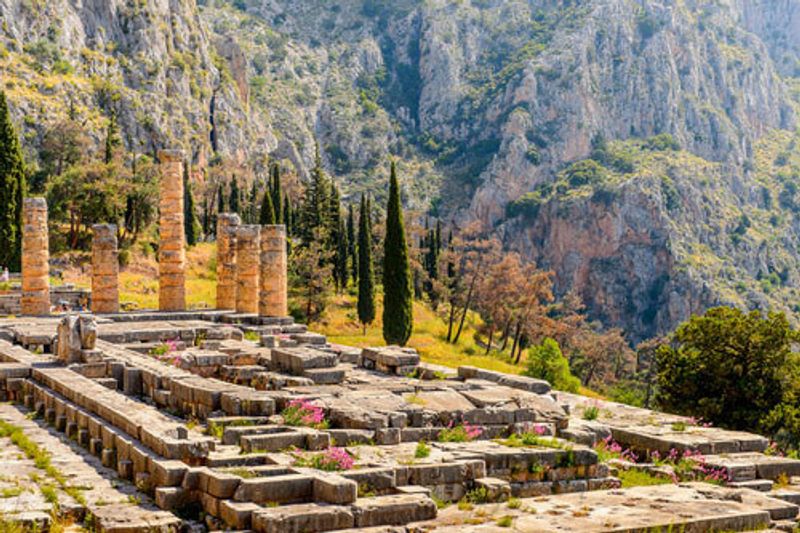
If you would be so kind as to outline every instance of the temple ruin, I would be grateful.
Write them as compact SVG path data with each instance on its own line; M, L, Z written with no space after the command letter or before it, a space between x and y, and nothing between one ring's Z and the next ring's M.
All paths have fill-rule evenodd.
M49 243L47 205L44 198L25 198L23 202L22 249L22 281L21 310L22 314L40 316L50 314L49 263Z
M236 312L243 314L257 314L259 310L259 290L260 258L260 227L255 225L239 225L235 231L236 247Z
M232 310L236 308L236 229L241 223L240 217L236 214L228 213L222 213L218 215L217 228L217 274L216 301L217 309L225 309Z
M239 530L273 533L368 529L375 532L416 531L493 531L510 526L519 531L705 531L796 530L800 499L800 460L777 455L763 436L705 426L687 418L554 391L546 381L466 366L454 369L425 363L414 349L397 347L355 348L332 343L287 316L286 229L282 226L241 225L236 215L221 215L218 226L218 309L185 310L184 268L180 153L162 153L163 174L161 230L159 310L118 313L115 227L96 225L93 255L94 314L49 316L46 204L40 199L26 199L23 282L26 317L0 319L0 403L0 456L5 468L0 483L0 522L44 530L59 516L90 517L97 532ZM621 489L627 472L647 473L664 484ZM23 432L37 448L19 449L12 430ZM656 458L681 457L681 470Z
M117 313L119 309L119 259L117 237L117 226L109 224L99 224L93 226L92 259L92 303L91 308L93 313Z
M261 317L283 317L288 315L287 243L286 232L286 227L282 225L268 225L261 228L260 241L261 250L260 259L260 280L259 313Z
M160 217L159 224L160 240L158 257L159 271L159 310L164 311L181 311L186 309L185 278L185 234L184 217L183 152L179 150L163 150L159 154L161 172L160 193Z

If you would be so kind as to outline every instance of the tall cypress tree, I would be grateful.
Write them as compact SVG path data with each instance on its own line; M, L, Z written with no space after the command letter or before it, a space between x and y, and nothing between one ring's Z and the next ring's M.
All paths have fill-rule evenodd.
M350 274L354 283L356 283L358 279L358 258L356 254L357 247L356 238L355 221L353 204L351 203L348 207L347 227L348 249L348 255L351 262L351 269Z
M265 190L262 201L260 211L259 224L264 225L272 225L276 223L275 210L272 201L272 196L269 190Z
M225 213L228 208L224 192L223 184L221 182L218 187L217 196L217 214Z
M366 198L362 193L360 208L358 240L359 275L358 282L358 298L357 307L359 320L362 324L366 334L366 327L373 322L376 316L374 289L374 275L371 243L372 239L371 228Z
M197 217L195 204L191 181L189 175L189 166L188 163L184 165L184 174L183 178L184 184L184 227L186 243L189 247L196 245L200 238L200 224Z
M386 234L384 242L383 283L384 298L383 321L383 336L387 344L405 345L410 338L413 328L413 302L412 283L407 244L400 198L400 194L396 171L396 163L392 160L391 169L389 199L387 207Z
M287 236L293 236L295 231L293 211L291 202L287 194L284 198L283 222L286 226Z
M300 221L299 234L307 244L314 238L314 233L316 229L322 227L327 230L327 219L329 211L329 207L328 196L330 192L330 188L327 177L322 168L322 163L318 145L316 146L315 165L312 171L312 180L305 192L305 198L302 207Z
M21 266L21 247L22 201L26 189L24 160L19 140L11 120L6 99L4 92L0 91L0 244L0 266L8 267L12 271L19 271Z
M338 229L339 239L336 243L334 270L334 277L337 287L340 291L346 289L349 280L348 263L348 256L349 244L345 227L344 222L340 222L340 228Z
M240 214L241 207L240 200L240 193L236 177L234 176L230 183L229 206L232 213Z
M280 172L280 168L278 164L275 164L273 168L272 177L272 181L270 189L272 197L272 202L275 214L275 224L284 224L283 210L283 196Z

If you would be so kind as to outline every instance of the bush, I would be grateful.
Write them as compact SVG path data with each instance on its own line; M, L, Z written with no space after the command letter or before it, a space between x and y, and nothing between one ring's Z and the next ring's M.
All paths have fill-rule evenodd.
M539 346L533 346L529 349L526 369L524 375L548 381L554 388L567 392L577 392L580 385L579 379L571 374L568 361L563 355L558 344L555 340L548 338Z
M670 134L665 133L651 137L647 139L646 146L649 150L656 151L680 150L681 148L677 140Z
M606 176L606 171L598 162L591 159L587 159L573 164L564 172L564 176L572 187L579 187L585 185L600 183Z

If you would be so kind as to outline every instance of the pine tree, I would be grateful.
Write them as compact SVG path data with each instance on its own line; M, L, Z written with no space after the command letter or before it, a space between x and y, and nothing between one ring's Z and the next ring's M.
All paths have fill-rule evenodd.
M249 224L256 224L259 217L260 212L258 198L259 180L254 179L251 187L247 209L247 219Z
M372 241L371 226L366 198L362 193L361 200L358 239L358 258L359 262L358 295L357 307L358 311L358 317L364 328L364 332L366 335L366 327L373 322L376 316L374 289L374 278L371 243Z
M116 113L112 112L110 116L106 131L106 136L104 150L104 160L105 164L110 164L113 159L115 150L121 143L119 136L119 129L117 121Z
M383 322L383 336L387 344L405 345L410 337L413 329L413 314L412 283L409 260L399 188L396 172L396 163L392 160L389 197L387 208L386 233L384 245L383 282L384 299Z
M241 200L240 193L236 177L233 177L230 184L229 205L231 213L235 213L240 214L241 209L241 205L240 200Z
M0 90L0 240L3 244L0 248L0 266L8 267L12 271L19 271L21 266L21 237L22 215L22 200L26 190L24 161L20 144L14 127L11 121L5 94Z
M186 243L189 247L196 245L200 238L201 227L197 217L195 204L191 181L189 175L189 166L188 163L184 165L184 226Z
M358 281L358 264L356 236L354 210L353 206L351 203L348 207L347 228L346 226L348 243L348 254L351 264L351 270L350 274L354 284Z
M272 181L270 189L272 197L272 202L275 214L275 224L285 224L284 217L283 196L280 172L280 168L278 164L275 164L272 173Z
M276 223L275 210L272 201L272 196L269 190L265 190L260 209L259 225L272 225Z

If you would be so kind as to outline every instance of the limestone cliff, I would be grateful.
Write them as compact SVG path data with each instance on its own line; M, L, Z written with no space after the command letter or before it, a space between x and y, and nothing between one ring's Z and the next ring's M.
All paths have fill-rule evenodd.
M633 340L666 331L690 313L716 303L793 309L800 281L795 195L800 185L797 128L800 0L239 0L72 1L0 0L0 72L31 151L41 139L42 127L77 105L101 140L105 106L119 106L126 143L145 152L176 143L192 148L195 161L203 166L217 154L251 164L268 156L285 161L305 177L318 140L325 164L349 196L367 190L384 195L388 156L400 157L406 206L432 211L457 225L479 218L509 246L556 273L559 294L574 289L582 295L594 317L626 328Z

